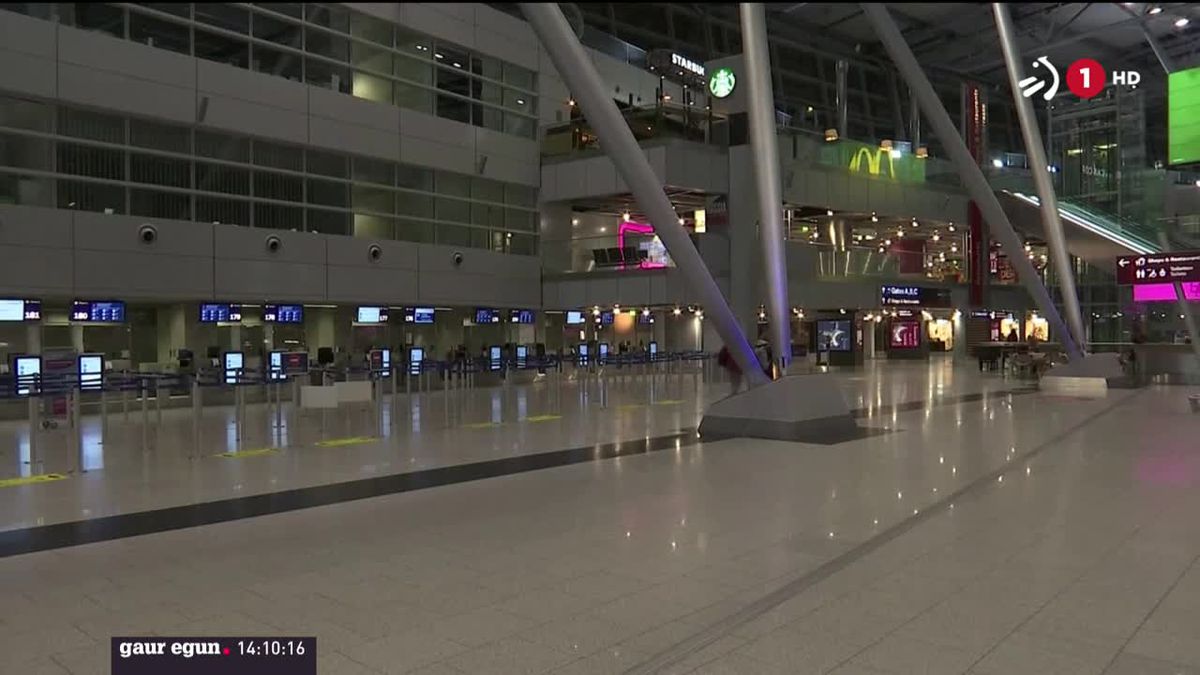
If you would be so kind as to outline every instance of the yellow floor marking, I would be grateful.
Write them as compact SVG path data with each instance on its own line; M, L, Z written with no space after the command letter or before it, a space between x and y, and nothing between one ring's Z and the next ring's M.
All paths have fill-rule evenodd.
M225 458L243 458L263 456L279 453L279 448L258 448L253 449L238 451L219 453L213 456Z
M527 422L542 422L555 420L563 418L561 415L543 414L544 415L529 416L523 419Z
M492 422L487 422L474 423L464 425L463 424L464 428L475 429L479 429L497 427L502 425L498 422Z
M379 439L372 437L365 437L360 436L356 437L349 437L320 441L315 444L318 447L340 447L374 442Z
M654 403L656 405L675 405L685 402L682 400L661 400Z
M64 479L68 477L62 474L53 473L49 474L44 474L25 477L0 480L0 488L12 487L16 486L41 483L50 482Z

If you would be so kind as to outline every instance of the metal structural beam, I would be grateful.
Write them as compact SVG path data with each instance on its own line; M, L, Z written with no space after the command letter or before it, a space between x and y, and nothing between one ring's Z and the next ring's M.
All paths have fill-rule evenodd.
M1023 78L1023 71L1018 53L1013 23L1007 5L993 2L994 17L1006 63L1015 106L1039 200L1042 224L1058 278L1067 322L1076 343L1082 348L1087 342L1082 316L1062 223L1059 216L1057 200L1037 119L1031 98L1022 95L1020 82Z
M1029 260L1020 237L1013 228L988 182L970 153L929 81L883 5L876 3L862 3L864 10L884 46L914 94L920 101L921 107L936 136L957 167L966 189L981 211L992 233L1000 242L1015 268L1020 280L1061 340L1069 358L1073 360L1082 356L1082 352L1064 323L1048 292Z
M520 3L519 7L549 54L554 66L567 85L589 123L597 133L602 147L648 217L679 270L696 293L715 329L720 336L751 386L765 384L769 381L717 284L709 272L663 189L661 181L654 172L592 63L556 3Z
M784 374L791 359L790 321L791 317L787 296L788 282L784 246L784 236L778 143L764 7L761 3L740 3L744 59L747 76L747 100L749 135L754 157L752 162L758 200L759 222L758 234L762 251L771 345L778 374Z

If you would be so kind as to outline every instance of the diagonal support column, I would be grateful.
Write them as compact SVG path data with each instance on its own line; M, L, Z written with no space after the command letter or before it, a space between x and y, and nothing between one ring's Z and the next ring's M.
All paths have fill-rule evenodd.
M954 162L970 196L978 205L993 234L1000 242L1016 269L1020 280L1061 340L1069 359L1074 360L1081 357L1082 353L1025 253L1021 240L1009 221L981 170L972 157L937 95L885 7L877 3L862 3L864 11L901 74L920 102L921 107L934 132Z
M1047 159L1032 101L1021 94L1022 72L1012 19L1007 6L1002 3L993 3L994 16L1006 64L1017 114L1038 195L1042 222L1059 282L1067 322L1077 345L1084 346L1087 339L1062 224L1059 215L1056 195L1049 171Z
M761 385L769 382L727 302L703 261L662 188L662 182L653 171L586 53L556 3L520 3L520 8L549 54L554 65L579 104L588 122L596 132L606 153L648 217L679 270L683 274L705 308L705 317L713 321L714 326L751 386Z
M761 3L740 3L740 10L748 85L749 134L754 157L753 165L760 218L759 235L762 251L771 343L777 372L782 376L791 360L790 314L787 296L788 284L784 247L784 237L779 156L764 8Z

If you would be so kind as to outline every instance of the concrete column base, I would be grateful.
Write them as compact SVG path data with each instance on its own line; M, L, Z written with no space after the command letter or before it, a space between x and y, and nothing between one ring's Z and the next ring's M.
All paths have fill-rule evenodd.
M732 395L713 404L704 415L699 430L700 436L710 439L745 437L827 444L837 443L862 437L862 432L853 418L840 390L829 376L818 374L788 376L764 385Z
M1063 395L1105 397L1110 388L1127 388L1132 386L1130 379L1120 364L1119 354L1113 353L1090 354L1071 362L1054 366L1044 374L1039 383L1039 387L1043 392Z

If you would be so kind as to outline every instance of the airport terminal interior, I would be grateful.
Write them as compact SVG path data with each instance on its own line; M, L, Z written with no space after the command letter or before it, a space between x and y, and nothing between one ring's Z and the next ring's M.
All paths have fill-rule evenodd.
M1200 675L1200 19L1196 3L6 3L0 11L0 673L27 675L765 674Z

